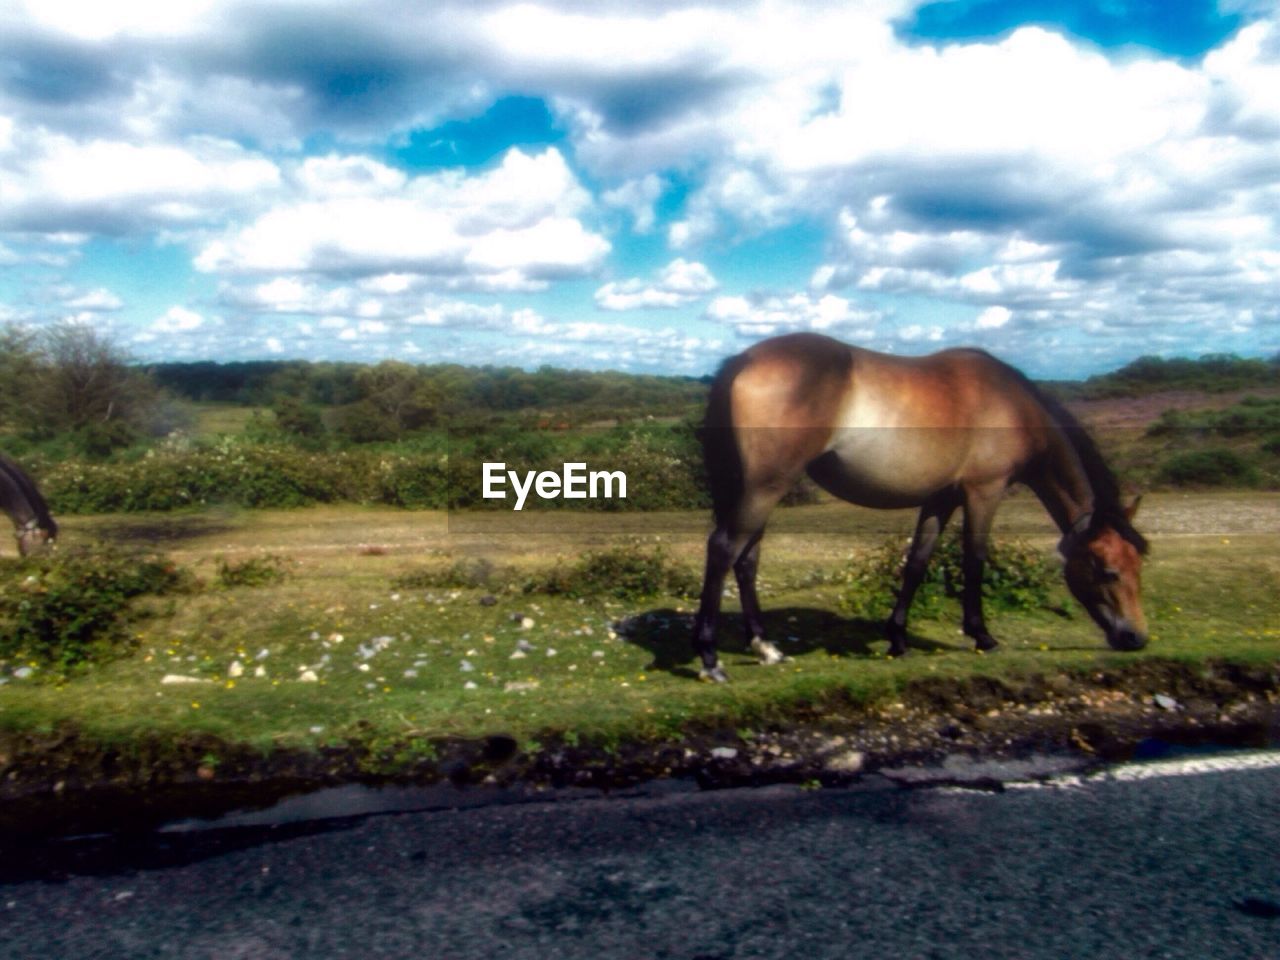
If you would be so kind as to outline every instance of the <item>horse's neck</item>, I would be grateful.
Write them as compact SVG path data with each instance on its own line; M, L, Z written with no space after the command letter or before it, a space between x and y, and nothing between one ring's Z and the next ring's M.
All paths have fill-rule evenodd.
M15 527L21 528L37 518L36 512L25 494L5 471L0 470L0 509L9 516Z
M1039 460L1038 467L1029 478L1029 485L1064 534L1070 531L1082 518L1093 512L1094 504L1094 493L1092 484L1082 461L1066 431L1056 423L1047 424L1047 445Z

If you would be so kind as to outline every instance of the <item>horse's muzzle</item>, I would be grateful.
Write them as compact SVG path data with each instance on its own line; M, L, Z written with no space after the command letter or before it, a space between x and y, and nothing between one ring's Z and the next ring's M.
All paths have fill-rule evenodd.
M1108 633L1107 639L1110 646L1115 650L1129 652L1143 649L1147 644L1148 640L1145 634L1139 633L1126 624L1121 624Z

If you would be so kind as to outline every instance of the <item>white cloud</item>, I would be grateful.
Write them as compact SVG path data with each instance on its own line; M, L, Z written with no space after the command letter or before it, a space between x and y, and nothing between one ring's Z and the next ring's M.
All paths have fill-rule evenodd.
M187 333L197 330L205 323L205 319L201 314L179 305L175 305L154 321L150 328L151 332L162 334L176 334Z
M533 156L513 148L495 169L468 177L455 170L405 180L373 162L329 158L302 171L302 185L321 194L273 208L251 223L207 244L194 261L199 270L229 274L259 273L386 276L421 275L460 288L524 290L540 289L553 279L590 274L610 250L609 242L576 219L590 200L555 148Z
M253 205L264 191L269 193L280 184L279 172L275 164L230 142L199 137L180 143L136 144L119 140L78 140L38 128L15 137L17 148L0 155L0 178L5 182L5 200L0 206L0 227L49 235L68 232L117 233L221 221L229 212Z
M799 331L835 333L854 339L867 340L874 337L883 317L878 311L857 308L847 299L831 294L816 299L806 294L797 293L791 295L761 294L750 296L717 296L707 307L706 318L732 327L740 336L759 337Z
M600 308L612 311L679 307L694 302L717 288L717 282L704 264L677 258L661 270L653 283L646 283L638 278L605 284L596 291L595 302Z
M124 306L124 302L116 294L105 288L98 288L75 296L71 299L64 301L64 306L71 309L95 312L105 312L118 311Z
M998 329L1007 325L1012 314L1008 308L1001 306L992 306L983 310L975 321L975 327L980 330L989 330Z
M662 195L665 185L662 179L655 174L651 173L642 177L625 181L620 187L603 192L601 199L605 205L625 210L632 216L635 233L646 234L652 231L656 222L655 204Z

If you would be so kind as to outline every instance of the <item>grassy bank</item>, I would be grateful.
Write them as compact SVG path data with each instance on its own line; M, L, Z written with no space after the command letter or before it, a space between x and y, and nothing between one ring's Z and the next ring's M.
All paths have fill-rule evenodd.
M886 660L878 623L848 618L841 600L849 558L911 528L910 513L875 513L831 504L784 511L766 543L760 586L771 635L793 659L774 668L759 667L743 652L734 597L728 597L721 645L733 683L722 688L697 684L688 644L692 600L671 593L637 601L597 595L580 597L524 591L585 552L618 543L620 523L648 546L659 543L673 563L697 571L706 519L702 514L555 516L552 529L524 530L490 514L470 529L440 514L351 507L68 518L62 538L68 548L97 539L160 550L199 579L193 593L140 599L128 654L53 683L38 670L21 679L8 664L0 691L0 733L13 739L74 729L79 740L129 752L205 736L260 752L361 748L371 772L394 772L433 756L446 738L507 734L528 751L548 742L612 744L674 737L690 727L746 728L784 722L792 710L822 702L889 703L910 683L926 678L1013 677L1106 669L1146 659L1270 664L1280 657L1280 507L1272 496L1158 495L1145 503L1141 525L1154 542L1144 581L1152 644L1142 654L1112 654L1083 612L1059 589L1047 610L992 613L991 628L1004 645L996 655L976 656L958 630L958 611L945 604L936 616L912 620L914 653L903 660ZM1056 540L1037 504L1019 497L1003 509L996 536L1019 534L1048 550ZM225 572L265 555L284 577L240 584Z

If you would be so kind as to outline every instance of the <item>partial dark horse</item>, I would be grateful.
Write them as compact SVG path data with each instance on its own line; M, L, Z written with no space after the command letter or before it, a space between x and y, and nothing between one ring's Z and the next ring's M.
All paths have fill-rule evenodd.
M0 508L13 520L19 553L24 556L54 542L58 527L48 510L48 506L31 479L18 465L0 453Z
M753 651L766 664L784 659L777 648L766 640L755 585L761 537L771 510L805 472L825 490L851 503L876 508L921 508L896 605L886 625L890 656L907 652L907 613L941 531L956 509L963 507L963 629L981 651L998 646L984 623L981 583L989 532L999 502L1011 483L1022 482L1036 494L1061 531L1066 583L1117 650L1137 650L1146 644L1146 626L1140 603L1140 567L1147 543L1131 524L1138 502L1122 506L1116 480L1077 419L1015 369L980 350L954 349L915 359L883 355L811 333L767 339L725 362L711 388L702 437L717 526L708 541L705 577L693 638L704 680L725 681L716 651L715 628L725 577L731 566L737 578L747 638Z

